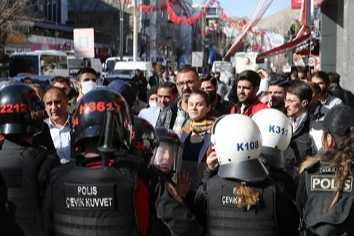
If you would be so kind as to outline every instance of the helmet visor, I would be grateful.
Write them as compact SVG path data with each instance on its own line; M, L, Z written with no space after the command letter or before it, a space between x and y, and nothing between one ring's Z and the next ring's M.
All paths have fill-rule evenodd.
M160 141L159 147L157 148L156 153L153 157L151 161L151 164L157 168L162 172L166 174L170 173L171 172L177 172L180 168L182 158L183 150L182 146L181 145L177 143L173 143L164 141Z

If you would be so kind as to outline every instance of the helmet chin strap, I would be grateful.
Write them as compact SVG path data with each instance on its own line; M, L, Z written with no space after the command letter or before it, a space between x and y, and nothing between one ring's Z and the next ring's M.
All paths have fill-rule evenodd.
M114 127L114 108L108 108L107 110L104 128L103 139L103 144L99 146L98 145L98 149L101 153L102 157L102 166L104 167L108 167L110 158L116 151L112 143Z

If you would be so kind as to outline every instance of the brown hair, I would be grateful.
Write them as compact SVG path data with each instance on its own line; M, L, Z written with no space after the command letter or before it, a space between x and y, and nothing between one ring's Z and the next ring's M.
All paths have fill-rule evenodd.
M303 172L306 168L315 164L319 162L327 156L333 153L334 157L331 162L331 166L335 168L335 185L337 188L334 195L332 201L328 207L326 211L329 211L338 201L343 191L345 186L345 182L350 174L352 166L352 161L354 161L354 129L352 126L350 135L341 137L333 134L331 134L327 131L323 131L323 140L325 140L328 135L331 135L335 141L334 146L329 148L324 154L311 158L307 159L301 166L299 170L299 173Z
M236 204L238 208L245 209L248 211L251 207L257 204L260 198L259 193L256 189L252 188L253 187L246 186L246 182L241 182L242 185L241 186L234 189L233 194L237 197L237 201Z

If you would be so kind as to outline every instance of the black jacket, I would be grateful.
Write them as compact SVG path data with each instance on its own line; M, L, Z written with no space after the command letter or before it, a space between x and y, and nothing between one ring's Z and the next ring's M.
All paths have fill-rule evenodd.
M335 154L328 152L320 162L316 162L310 166L309 166L301 173L298 188L296 201L298 210L302 217L302 223L299 228L304 235L354 235L354 225L353 223L354 215L353 204L354 206L353 174L354 172L353 167L345 183L344 188L336 204L329 210L327 210L335 195L336 189L335 184L335 168L330 164Z
M311 117L312 116L308 115L305 121L301 125L293 134L289 145L285 152L285 156L288 162L287 172L294 180L297 176L297 169L300 164L305 160L307 156L313 156L316 154L313 146L313 142L310 138L309 132L310 130Z
M40 210L43 201L43 197L49 183L51 171L56 167L60 165L59 158L55 155L42 148L33 147L31 144L18 141L18 139L13 139L5 138L0 155L0 230L7 235L20 235L33 236L41 235L41 229Z
M347 105L353 108L354 108L354 97L353 93L349 91L344 89L338 84L339 85L335 84L330 86L330 93L334 96L340 98L343 102L344 105Z
M256 189L260 194L260 198L259 202L256 206L252 206L249 211L237 208L236 203L237 200L233 193L236 188L241 185L241 181L230 179L224 179L216 175L199 187L194 199L194 204L198 212L203 214L207 212L206 234L209 235L297 235L298 219L297 211L295 205L289 196L283 193L283 189L277 187L275 182L268 178L261 182L250 184L250 186Z

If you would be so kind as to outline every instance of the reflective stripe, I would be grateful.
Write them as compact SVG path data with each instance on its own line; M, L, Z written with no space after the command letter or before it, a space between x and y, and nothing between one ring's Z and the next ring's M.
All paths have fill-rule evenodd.
M82 226L93 227L122 227L133 228L137 227L133 224L127 226L127 222L135 222L135 218L133 217L129 218L125 217L117 217L101 218L85 217L77 216L65 215L67 214L54 213L54 221L58 222L59 223L63 223Z

